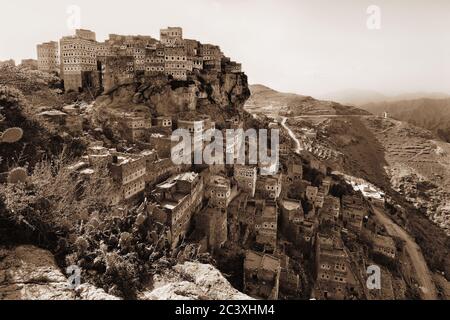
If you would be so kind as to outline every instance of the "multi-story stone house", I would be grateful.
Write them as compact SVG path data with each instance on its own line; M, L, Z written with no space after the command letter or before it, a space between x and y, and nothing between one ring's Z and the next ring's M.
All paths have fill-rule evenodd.
M244 292L254 298L259 299L265 299L274 300L278 299L279 291L279 285L281 270L281 266L280 259L274 256L253 251L247 251L244 263Z
M340 199L336 197L330 196L332 195L327 195L326 197L325 195L323 207L319 209L318 213L321 224L324 223L329 223L333 224L337 223L340 216L340 207L341 209Z
M37 45L37 52L38 70L43 72L52 73L61 73L60 64L59 44L55 41L52 41Z
M222 208L208 206L195 216L195 230L200 238L203 239L199 242L205 246L207 251L213 252L221 248L226 242L228 238L228 217L226 209Z
M271 176L258 176L256 190L257 195L265 199L277 200L281 194L282 188L282 174L278 174Z
M311 186L307 186L306 189L306 199L312 204L314 204L318 193L318 188L316 187Z
M351 269L349 256L345 250L341 240L337 236L331 235L325 236L327 235L318 234L316 244L316 283L314 291L315 298L320 299L346 299L357 294L356 279Z
M133 56L114 55L116 56L111 56L105 57L105 62L102 69L102 84L105 91L107 92L116 86L126 83L131 82L134 78L135 70L135 66Z
M146 162L142 156L138 155L124 154L117 153L112 155L112 162L110 165L111 176L116 184L114 194L114 203L118 203L125 200L128 200L144 192L145 188Z
M375 235L374 239L373 240L373 251L378 254L385 256L392 259L395 259L396 255L396 251L397 251L395 242L392 237L380 235Z
M215 45L207 44L201 44L199 50L199 55L203 60L204 68L210 70L219 72L220 70L221 72L221 61L224 56L220 49L220 47Z
M354 232L358 233L362 231L365 216L368 215L368 209L363 199L362 195L354 194L356 195L344 195L342 198L342 213L344 225L346 228Z
M265 252L274 252L276 248L277 244L278 224L278 207L276 203L272 201L266 201L262 211L260 214L256 214L255 221L256 239L256 243L265 248Z
M25 68L32 70L39 70L38 61L34 59L22 59L21 62L20 67ZM59 67L58 65L57 71L59 74ZM57 60L59 63L59 56Z
M209 206L213 207L218 208L226 209L231 201L231 195L232 191L231 184L228 178L222 176L216 175L211 175L209 179L206 184L206 190L205 194L209 201Z
M168 27L168 28L160 30L160 40L163 45L168 46L175 46L181 44L181 43L183 39L183 32L182 28L178 27Z
M168 226L171 234L170 239L172 248L175 248L186 236L191 227L192 217L196 213L202 208L202 203L204 195L204 186L203 179L197 174L193 172L187 172L171 178L161 184L157 185L156 189L151 193L155 196L156 205L154 209L154 216L159 222Z
M132 143L137 142L143 140L146 135L151 127L151 119L143 116L139 116L131 114L124 114L123 118L120 119L122 124L121 132L123 138Z
M241 165L234 165L234 177L238 185L239 189L247 193L252 197L254 197L256 192L257 174L257 168L249 166Z
M61 65L61 74L64 81L64 86L66 90L78 91L82 88L89 87L100 87L101 70L98 69L97 60L97 45L95 33L88 30L76 30L76 34L73 36L69 36L63 37L60 41L60 47L61 53L60 57Z

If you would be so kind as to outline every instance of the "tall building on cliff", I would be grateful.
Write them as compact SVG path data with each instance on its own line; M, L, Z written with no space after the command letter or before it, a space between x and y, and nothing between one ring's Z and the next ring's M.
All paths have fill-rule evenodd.
M43 72L52 73L60 73L60 64L59 47L57 41L52 41L44 43L37 45L37 52L38 70Z
M88 30L78 29L74 36L68 36L64 37L60 40L61 56L61 74L66 91L70 90L77 91L82 88L99 86L99 74L97 64L97 48L98 44L96 40L96 36L94 32Z
M179 27L170 27L160 30L160 40L145 35L119 35L111 34L105 42L97 42L95 33L89 30L79 29L75 31L75 35L62 37L58 46L58 42L50 42L38 45L38 62L40 70L48 72L60 72L66 91L78 91L82 89L104 90L106 91L125 82L133 81L134 77L164 75L175 80L186 81L191 76L200 70L212 73L224 72L229 73L241 73L241 66L223 55L219 46L208 44L202 44L197 40L183 39L183 30Z

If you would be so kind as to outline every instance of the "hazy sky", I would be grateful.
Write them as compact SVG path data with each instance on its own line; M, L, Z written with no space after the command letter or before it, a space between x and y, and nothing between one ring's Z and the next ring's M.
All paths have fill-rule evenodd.
M249 77L250 83L261 83L278 90L311 95L318 95L345 89L365 89L378 91L387 94L394 94L418 91L432 91L450 93L450 0L220 0L173 0L167 1L137 0L117 1L91 0L14 0L0 3L0 60L13 58L19 61L23 58L36 57L35 45L40 42L59 39L63 35L72 34L68 26L69 15L66 9L72 4L81 8L81 26L96 31L98 40L104 40L109 33L130 34L148 34L159 38L159 28L167 26L182 26L186 37L220 45L225 53L233 59L243 63L243 68ZM377 5L381 11L380 30L371 30L366 26L369 15L366 11L370 5Z

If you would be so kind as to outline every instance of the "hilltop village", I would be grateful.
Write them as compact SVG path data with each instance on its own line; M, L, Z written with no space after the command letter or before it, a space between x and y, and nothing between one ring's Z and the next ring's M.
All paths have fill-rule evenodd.
M37 46L38 58L36 64L28 60L29 67L57 75L62 79L64 91L91 95L97 99L93 103L77 102L62 107L48 106L35 110L35 119L49 132L64 137L82 138L86 145L82 155L66 167L70 177L80 185L94 184L99 174L105 174L111 183L100 196L104 199L113 217L126 217L131 211L135 215L115 224L117 230L110 234L102 231L101 251L119 247L124 254L134 254L148 261L156 257L155 247L176 257L181 256L180 249L192 244L196 246L196 255L209 255L220 270L229 276L230 283L250 296L259 299L343 299L404 298L415 294L415 281L407 266L398 262L405 257L402 242L390 236L374 215L374 210L385 210L386 203L383 193L353 188L310 154L294 152L295 144L279 122L259 122L242 109L249 96L247 79L239 64L224 55L219 47L184 38L182 28L172 27L160 31L160 40L147 36L131 36L111 35L105 42L98 42L93 31L77 30L74 36L63 37L59 42L47 42ZM175 165L171 156L171 132L181 128L202 139L207 130L247 129L254 128L281 129L279 170L272 175L261 174L265 165ZM95 241L79 237L75 243L81 258L76 262L84 268L96 270L108 269L108 260L92 259L86 253ZM378 264L382 271L382 282L377 290L369 290L367 286L367 267ZM91 208L90 216L79 228L94 233L101 213ZM234 148L248 147L247 143L236 138Z

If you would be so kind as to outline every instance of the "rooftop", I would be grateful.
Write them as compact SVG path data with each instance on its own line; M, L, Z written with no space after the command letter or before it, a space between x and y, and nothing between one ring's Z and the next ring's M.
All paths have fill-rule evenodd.
M252 270L262 269L274 272L278 272L280 265L280 259L273 256L253 251L247 251L245 260L244 264L244 268Z

